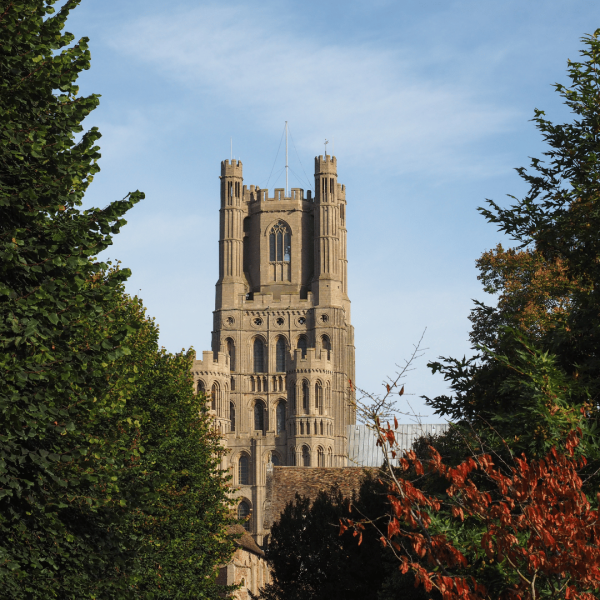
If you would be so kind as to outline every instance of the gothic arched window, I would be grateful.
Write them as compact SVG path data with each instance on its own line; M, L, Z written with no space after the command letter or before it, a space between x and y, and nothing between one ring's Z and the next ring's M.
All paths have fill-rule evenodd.
M309 399L309 388L307 380L303 380L302 385L302 406L304 411L308 411Z
M331 360L331 343L329 338L327 335L323 335L322 338L322 347L323 351L326 351L327 355L327 360Z
M265 422L265 407L264 403L260 400L255 402L254 411L254 429L258 431L264 431L265 427L264 428Z
M304 467L310 467L310 451L308 447L309 446L304 445L302 448L302 462Z
M305 358L307 353L307 348L308 346L306 337L302 336L298 339L298 343L297 345L298 349L301 349L302 353L302 358Z
M282 221L278 221L272 228L269 235L270 257L270 262L290 262L291 256L291 235L289 227Z
M325 455L324 451L322 447L318 447L318 466L321 467L325 467Z
M242 523L243 526L248 532L250 528L250 519L248 518L250 514L250 506L246 501L242 501L238 506L238 518Z
M231 431L235 432L236 428L235 413L235 406L233 402L230 402L230 409L229 413Z
M229 357L230 365L230 371L236 371L235 358L235 345L234 341L229 337L226 341L226 350Z
M323 389L321 383L317 382L315 385L315 408L318 414L323 415Z
M276 372L285 372L285 365L286 343L285 338L279 337L276 344Z
M279 466L281 465L281 461L278 455L273 452L271 454L270 460L271 458L271 463L275 466Z
M244 453L240 458L238 464L238 481L239 485L249 485L250 481L249 480L249 457Z
M286 409L285 402L280 401L277 407L276 412L276 416L277 434L279 435L285 431Z
M211 408L212 410L216 410L217 402L217 396L219 389L219 385L215 382L212 387L211 392Z
M198 380L197 385L197 391L204 394L206 391L206 387L204 381L200 380Z
M254 366L254 372L259 373L264 373L264 343L261 339L257 338L254 341L254 348L253 346L254 354L253 358Z

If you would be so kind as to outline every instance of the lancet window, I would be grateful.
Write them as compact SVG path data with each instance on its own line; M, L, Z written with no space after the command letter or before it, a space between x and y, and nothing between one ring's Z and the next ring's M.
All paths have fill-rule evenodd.
M242 521L243 526L248 532L250 529L250 519L247 518L250 514L250 506L246 501L242 501L238 506L238 519Z
M236 428L235 411L235 406L233 402L230 402L230 409L229 413L231 432L235 432Z
M285 365L286 343L285 338L279 337L276 344L276 372L285 372Z
M250 485L249 468L249 457L245 454L241 454L238 464L238 481L239 485Z
M286 409L285 402L281 401L277 404L276 414L277 434L279 435L285 431Z
M254 409L254 429L260 431L264 431L265 427L265 407L264 403L259 399L255 404Z
M262 373L265 371L264 366L264 343L261 339L257 338L254 341L253 351L254 373Z

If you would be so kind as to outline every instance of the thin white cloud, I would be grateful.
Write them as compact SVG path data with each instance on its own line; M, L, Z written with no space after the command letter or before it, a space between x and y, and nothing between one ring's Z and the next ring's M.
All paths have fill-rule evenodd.
M336 136L336 145L350 163L357 164L369 156L386 168L395 165L397 172L426 171L440 174L489 175L499 172L498 156L473 158L470 146L510 127L515 113L478 98L475 90L463 84L449 83L449 78L437 79L426 72L427 56L417 64L404 58L399 50L389 50L374 44L333 43L295 31L290 21L265 10L257 14L255 7L206 5L191 11L171 12L142 18L115 33L109 43L118 51L156 66L165 76L204 95L208 93L220 105L239 111L256 121L256 126L272 129L273 123L288 120L295 124L296 142L305 150L321 143L323 133Z

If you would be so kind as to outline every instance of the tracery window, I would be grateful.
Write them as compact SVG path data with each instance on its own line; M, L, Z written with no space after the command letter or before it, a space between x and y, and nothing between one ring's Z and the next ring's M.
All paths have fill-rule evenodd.
M291 255L291 234L288 226L282 221L278 221L273 227L270 232L270 262L289 262Z
M250 519L247 518L250 514L250 506L246 501L242 501L238 506L238 519L242 521L243 526L248 532L250 529Z
M290 265L291 257L291 233L287 224L282 221L278 221L272 228L269 235L269 256L272 269L271 277L275 281L291 281Z
M254 348L253 346L254 354L253 359L254 365L254 373L264 373L264 343L261 339L257 338L254 341Z
M276 344L276 372L285 372L285 365L286 343L285 338L279 337Z

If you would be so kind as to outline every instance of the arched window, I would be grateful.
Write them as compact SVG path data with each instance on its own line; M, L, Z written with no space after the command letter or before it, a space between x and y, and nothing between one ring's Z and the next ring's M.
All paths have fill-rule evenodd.
M320 381L315 384L315 408L318 414L323 415L323 389Z
M280 466L281 464L281 462L279 456L273 452L272 451L270 459L272 464L275 466Z
M322 347L323 351L326 351L327 356L327 360L331 360L331 343L329 338L327 335L323 335L322 338Z
M236 371L235 358L235 345L234 341L229 337L226 341L226 350L229 357L230 365L230 371Z
M279 435L285 431L286 411L285 401L280 401L277 406L276 412L276 416L277 434Z
M269 238L270 254L270 262L290 262L291 258L291 234L287 225L283 221L278 221L273 227L270 232Z
M298 339L298 342L297 347L302 350L302 358L306 358L307 348L307 341L306 337L302 336Z
M308 447L309 446L304 445L302 448L302 463L304 467L310 467L310 451Z
M197 391L204 394L206 390L206 387L204 381L200 380L198 380L197 385Z
M245 454L241 454L238 464L238 481L239 485L250 485L249 468L249 457Z
M218 384L215 382L212 387L211 392L211 408L212 410L216 410L217 402L217 396L219 389Z
M254 411L254 429L260 431L264 431L265 419L265 407L264 403L260 400L255 402Z
M254 341L254 372L259 373L264 373L264 343L261 339L257 338Z
M236 428L235 413L235 406L233 402L230 402L230 407L229 414L231 431L235 432Z
M238 506L238 518L242 523L243 527L248 531L250 530L250 519L248 518L250 514L250 506L246 501L242 501Z
M324 451L322 447L318 447L318 466L321 467L325 467L325 455Z
M285 372L285 367L286 343L285 338L279 337L276 344L276 372Z
M309 401L309 388L307 380L303 380L302 385L302 406L304 411L308 413Z

